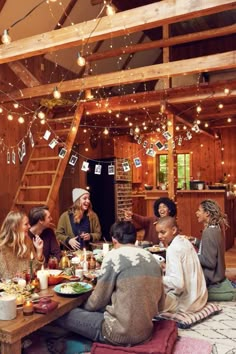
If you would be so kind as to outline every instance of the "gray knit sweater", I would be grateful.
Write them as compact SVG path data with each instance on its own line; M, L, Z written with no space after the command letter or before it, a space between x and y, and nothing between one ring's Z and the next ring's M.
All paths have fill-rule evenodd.
M162 310L164 297L163 292L161 270L159 265L154 258L148 251L132 246L122 245L119 249L114 249L107 254L102 264L101 273L96 286L93 292L83 307L89 311L98 311L105 308L103 327L102 332L106 339L113 344L121 345L125 345L129 344L134 345L142 342L148 339L151 335L153 326L152 319L157 312Z

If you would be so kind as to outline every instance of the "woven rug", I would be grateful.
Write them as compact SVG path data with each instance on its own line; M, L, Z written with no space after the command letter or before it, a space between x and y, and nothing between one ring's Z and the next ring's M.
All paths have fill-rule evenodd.
M212 354L236 354L236 302L220 302L217 304L223 308L222 312L196 325L189 329L184 330L180 329L178 331L179 336L183 337L194 338L204 340L212 344ZM193 350L192 352L194 354L196 353Z
M179 337L174 347L173 354L211 354L212 352L212 345L208 341L194 338L184 337Z

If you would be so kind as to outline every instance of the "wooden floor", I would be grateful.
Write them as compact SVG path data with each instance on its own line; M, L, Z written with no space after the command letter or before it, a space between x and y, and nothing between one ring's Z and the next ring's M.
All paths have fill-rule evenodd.
M229 268L236 268L236 242L235 240L234 247L226 251L225 255L226 267Z

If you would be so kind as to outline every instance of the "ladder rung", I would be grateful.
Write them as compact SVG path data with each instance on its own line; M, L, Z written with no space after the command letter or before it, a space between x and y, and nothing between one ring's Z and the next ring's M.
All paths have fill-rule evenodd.
M18 205L45 205L46 203L46 201L16 201L15 204Z
M21 190L34 189L50 189L51 187L51 185L46 185L42 186L21 186L20 188Z
M30 171L25 173L25 175L33 175L48 174L55 174L56 172L56 170L52 170L54 171Z
M39 157L41 158L37 157L31 158L30 161L37 161L52 160L58 160L60 159L58 155L56 156L51 156Z

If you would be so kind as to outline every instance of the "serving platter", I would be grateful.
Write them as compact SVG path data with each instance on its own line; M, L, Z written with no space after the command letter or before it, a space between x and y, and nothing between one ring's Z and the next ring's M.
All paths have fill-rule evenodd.
M93 288L93 286L92 285L85 282L71 282L69 283L64 283L56 285L53 289L58 295L65 296L78 296L84 293L91 291Z

